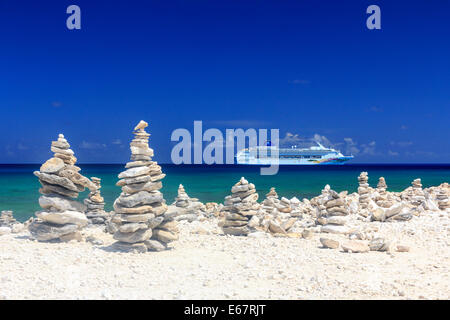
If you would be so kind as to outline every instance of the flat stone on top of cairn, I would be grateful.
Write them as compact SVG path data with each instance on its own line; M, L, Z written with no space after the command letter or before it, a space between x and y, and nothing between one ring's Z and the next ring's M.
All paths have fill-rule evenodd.
M237 235L235 236L248 235L251 230L248 224L252 216L256 215L260 206L257 202L258 198L254 184L250 183L243 177L242 177L239 182L234 185L231 189L232 195L225 197L223 211L225 214L225 220L222 226L224 234Z
M38 177L42 187L39 191L42 195L39 199L39 204L43 210L36 212L37 219L30 224L29 229L32 236L40 241L44 241L57 239L65 241L76 239L80 240L81 236L79 230L87 224L88 220L85 215L86 206L72 198L78 198L78 194L88 188L91 192L96 190L97 186L88 179L79 173L80 168L74 165L77 160L67 141L62 134L59 134L57 141L53 141L51 145L51 150L54 154L54 157L48 160L41 166L39 171L33 173Z
M153 151L148 144L149 135L145 130L148 124L141 120L133 132L135 138L130 142L131 161L125 165L126 170L119 174L119 180L116 185L122 187L122 192L114 203L114 215L111 220L119 227L114 234L113 238L119 241L115 243L116 248L125 251L145 252L149 250L158 251L166 249L167 243L178 239L178 227L171 214L166 214L167 206L162 194L159 190L162 186L161 180L165 177L156 161L152 161Z

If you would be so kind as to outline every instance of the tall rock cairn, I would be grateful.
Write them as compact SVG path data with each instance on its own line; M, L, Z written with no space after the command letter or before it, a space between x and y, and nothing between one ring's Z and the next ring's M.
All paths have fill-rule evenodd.
M89 220L90 224L105 224L109 215L104 211L105 204L104 199L101 195L100 191L101 185L101 179L96 177L91 177L91 180L97 189L90 192L87 199L83 200L87 208L86 211L86 215Z
M225 200L223 210L225 216L225 220L222 226L224 234L240 236L245 236L249 234L251 230L248 224L252 216L256 215L260 206L257 202L258 198L254 184L250 183L243 177L242 177L239 182L234 185L231 189L231 195L225 197Z
M80 239L79 230L87 224L88 220L84 213L86 208L83 204L73 199L78 197L79 193L85 190L86 186L90 191L95 191L97 186L88 179L79 173L80 168L74 165L77 160L67 141L61 133L56 141L52 141L51 150L54 154L54 157L48 160L41 166L39 171L33 173L38 177L42 187L39 191L42 195L39 199L39 204L43 210L36 212L37 219L30 224L29 230L33 237L40 241L44 241L57 239L65 241L75 239Z
M163 195L159 190L163 187L161 180L165 177L156 161L152 161L153 151L148 144L149 134L144 130L148 125L145 121L141 121L135 128L133 133L136 137L130 142L131 156L131 161L126 164L126 170L119 174L118 186L122 187L122 192L114 203L115 216L111 220L118 225L118 229L114 234L113 238L119 241L114 246L123 251L129 251L146 252L150 250L160 251L166 249L166 244L178 239L178 227L171 214L166 214L167 208Z
M361 208L363 210L368 208L368 205L370 201L370 189L368 182L369 178L367 172L361 172L361 173L358 178L359 185L358 189L359 199L360 210Z

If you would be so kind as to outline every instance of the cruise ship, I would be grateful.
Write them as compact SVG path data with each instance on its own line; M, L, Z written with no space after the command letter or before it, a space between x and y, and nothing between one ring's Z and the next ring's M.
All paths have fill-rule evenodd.
M241 150L237 153L236 158L238 164L255 165L269 165L273 164L284 165L337 165L342 164L354 158L352 156L344 156L341 152L331 148L327 148L316 142L318 146L314 146L307 148L298 148L294 146L290 148L280 148L273 146L268 142L267 146L258 146Z

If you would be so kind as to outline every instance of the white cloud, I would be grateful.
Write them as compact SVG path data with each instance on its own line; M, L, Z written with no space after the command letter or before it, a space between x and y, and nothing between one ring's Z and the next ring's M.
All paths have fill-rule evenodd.
M361 144L362 151L361 154L368 155L375 155L376 153L375 149L376 145L376 143L377 142L373 141L367 144Z
M429 157L434 158L438 156L439 155L434 152L428 151L419 151L409 152L409 151L404 154L409 157L413 157L417 158L418 156L421 157Z
M24 150L28 150L29 148L23 144L22 143L18 143L17 148L17 149L22 151Z
M322 144L325 146L330 147L334 146L333 145L328 138L322 135L316 133L313 137L313 140Z
M112 141L112 144L115 145L121 145L122 143L123 142L119 139L116 139Z
M279 140L279 145L281 146L293 144L299 143L305 140L301 137L300 136L299 134L295 134L288 132L287 132L284 138L280 139Z
M413 142L409 141L401 141L395 142L397 141L392 141L391 140L390 145L394 146L403 147L407 147L413 145Z
M351 138L344 138L344 140L346 144L346 154L351 155L355 155L359 154L360 150L357 146L357 143Z
M279 145L282 146L287 146L304 143L305 144L309 144L314 143L312 144L317 145L313 142L318 142L328 147L332 147L333 145L328 138L322 135L316 133L311 137L303 137L298 134L290 133L292 132L287 132L284 138L279 139Z
M344 138L342 142L333 142L325 136L316 133L310 138L303 137L298 134L287 132L285 137L279 140L279 145L284 146L293 145L305 142L311 143L318 142L326 147L330 147L338 150L342 152L343 154L356 156L357 155L377 155L376 148L376 142L374 141L367 143L360 144L352 138L348 137Z
M389 150L388 153L390 156L396 156L394 157L399 156L399 152L396 152Z
M104 144L93 142L82 141L80 148L85 149L91 150L96 149L106 149L106 144Z

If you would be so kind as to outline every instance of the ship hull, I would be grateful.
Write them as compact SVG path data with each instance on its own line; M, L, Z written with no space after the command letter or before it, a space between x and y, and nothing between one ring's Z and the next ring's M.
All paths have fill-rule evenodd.
M272 159L237 159L237 164L246 165L342 165L352 159L352 157L340 157L342 158L337 158L313 159L279 159L277 162Z

